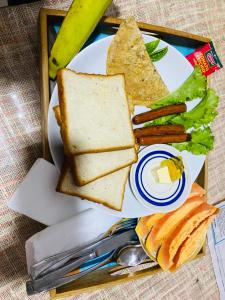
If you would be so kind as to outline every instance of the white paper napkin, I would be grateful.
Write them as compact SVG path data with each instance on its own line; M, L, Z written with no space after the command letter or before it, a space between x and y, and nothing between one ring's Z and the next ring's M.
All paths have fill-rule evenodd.
M18 188L9 201L8 206L15 211L25 215L46 225L52 225L76 215L85 210L91 207L90 203L77 197L68 196L57 192L55 190L58 180L59 175L57 170L54 165L39 157L28 173L23 182Z
M79 247L84 246L93 241L98 237L103 236L110 228L114 224L120 220L120 218L113 216L106 215L94 209L89 209L82 212L78 215L67 220L54 225L50 226L38 233L34 235L26 241L26 253L28 272L29 274L30 266L40 261L45 258L50 256L75 247Z

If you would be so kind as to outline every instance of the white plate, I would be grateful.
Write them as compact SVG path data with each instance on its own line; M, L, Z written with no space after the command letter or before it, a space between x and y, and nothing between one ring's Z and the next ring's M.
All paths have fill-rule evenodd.
M163 41L160 41L159 48L168 46L168 51L165 57L155 64L156 67L162 78L170 91L172 91L179 87L188 77L192 73L193 68L190 64L180 52L170 45ZM114 36L109 36L94 43L87 47L74 57L68 66L68 68L81 72L99 74L106 74L106 60L108 48ZM48 137L51 154L54 162L59 171L63 160L63 147L59 129L52 108L58 104L58 88L56 86L53 92L49 106L48 123ZM111 215L115 215L119 217L139 217L153 213L153 211L140 204L133 195L130 188L129 183L127 183L122 211L118 212L104 206L90 202L90 207L93 207ZM187 161L190 167L193 181L196 179L204 163L205 157L204 155L197 156L185 151L181 154ZM137 105L135 109L135 114L146 111L146 108ZM143 35L145 42L149 42L155 40L155 38L147 35ZM193 105L193 100L192 103L187 103L188 111ZM77 197L73 197L78 201L85 201ZM198 102L197 100L194 102L195 106Z
M130 176L130 182L131 188L136 198L145 206L157 212L165 213L174 210L183 204L187 198L190 192L192 183L190 171L185 158L183 157L184 171L180 179L168 184L164 184L158 183L154 173L154 169L159 167L162 161L169 158L174 157L182 156L180 152L172 146L160 144L152 145L145 148L140 151L138 157L138 162L132 165Z

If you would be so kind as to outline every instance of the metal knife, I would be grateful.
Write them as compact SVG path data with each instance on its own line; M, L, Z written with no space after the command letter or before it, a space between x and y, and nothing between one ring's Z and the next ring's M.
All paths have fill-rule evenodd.
M51 286L53 282L70 272L77 268L82 264L90 259L98 257L106 253L111 252L123 246L129 241L133 240L137 236L133 228L129 230L121 233L115 234L102 240L96 244L96 248L91 251L87 254L65 265L60 268L32 281L27 282L27 291L31 296L32 292L37 293L46 290L46 287ZM29 286L29 292L28 290Z

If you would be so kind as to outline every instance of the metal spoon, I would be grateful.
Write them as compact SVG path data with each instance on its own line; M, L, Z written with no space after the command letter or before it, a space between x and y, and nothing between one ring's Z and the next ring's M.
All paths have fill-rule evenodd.
M145 260L148 256L147 255L140 244L135 244L137 245L129 245L125 246L119 250L116 256L116 259L117 263L123 266L136 266L140 264L145 261Z

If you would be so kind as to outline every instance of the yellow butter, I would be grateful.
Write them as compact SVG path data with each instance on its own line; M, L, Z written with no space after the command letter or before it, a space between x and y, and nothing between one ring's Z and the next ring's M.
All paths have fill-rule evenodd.
M159 183L170 184L172 182L171 179L168 167L166 166L162 167L161 167L157 170L158 180Z

